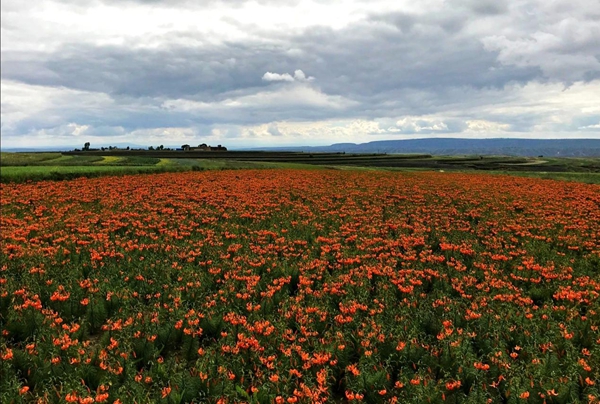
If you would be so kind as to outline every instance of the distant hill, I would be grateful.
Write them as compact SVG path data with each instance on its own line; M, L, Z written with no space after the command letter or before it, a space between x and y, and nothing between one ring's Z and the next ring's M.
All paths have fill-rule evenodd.
M338 143L327 146L268 147L258 148L237 148L233 144L230 150L294 151L299 152L335 152L358 153L419 154L444 155L497 155L531 157L543 156L548 157L600 157L600 139L523 139L505 138L483 139L448 138L428 138L424 139L394 140L376 141L358 144L352 143ZM5 148L1 151L16 152L69 151L74 149L64 146L62 147L21 148ZM129 146L133 149L147 149L147 147L133 144L120 143L112 145L122 148ZM95 148L100 145L91 145ZM168 146L174 148L180 146Z
M307 147L264 148L260 150L282 150L312 152L336 152L359 153L414 153L440 155L498 155L521 156L572 157L600 157L600 139L513 139L505 138L483 139L445 138L428 138L424 139L398 140L375 141L361 144L347 143L333 144L329 146Z

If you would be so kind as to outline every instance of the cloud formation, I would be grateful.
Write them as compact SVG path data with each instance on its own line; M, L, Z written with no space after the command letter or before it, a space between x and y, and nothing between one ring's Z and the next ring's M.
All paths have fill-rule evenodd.
M307 77L303 71L299 69L295 71L293 76L288 73L281 74L277 73L267 72L263 75L262 80L267 81L283 81L292 82L296 81L301 82L310 81L314 80L314 77L310 76Z
M33 4L12 0L1 1L2 13L2 146L79 144L81 136L89 136L98 142L165 143L208 141L242 147L281 144L319 144L422 136L525 137L600 137L600 44L600 9L589 7L587 0L552 1L430 0L423 2L376 0L356 0L340 3L300 0L278 1L213 0L206 2L146 0L44 0Z
M263 75L262 80L267 81L286 81L291 82L295 80L291 75L287 73L282 74L267 72Z

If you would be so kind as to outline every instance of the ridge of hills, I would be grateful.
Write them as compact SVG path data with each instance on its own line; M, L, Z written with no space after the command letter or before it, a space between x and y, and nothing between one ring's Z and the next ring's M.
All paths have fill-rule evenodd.
M338 143L327 146L314 146L255 148L254 150L281 151L368 153L397 153L408 154L413 153L439 155L503 155L518 156L575 157L600 157L600 139L516 139L502 138L480 139L450 138L427 138L423 139L395 140L374 141L366 143Z

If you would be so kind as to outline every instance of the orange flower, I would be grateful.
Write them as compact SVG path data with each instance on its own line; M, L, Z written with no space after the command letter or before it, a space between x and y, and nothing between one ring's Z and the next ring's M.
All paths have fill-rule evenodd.
M448 381L446 384L446 389L450 391L453 390L460 388L461 384L461 381L459 380L457 381Z
M359 376L361 372L360 371L355 364L351 364L346 367L346 370L353 374L355 376Z
M73 393L68 393L65 397L65 401L70 402L78 402L79 400L79 399L76 392L71 392Z
M390 172L365 173L350 171L249 171L198 172L2 185L0 195L2 201L0 294L10 313L0 348L2 361L25 357L60 364L65 358L65 382L78 377L82 366L96 367L111 377L148 384L139 388L163 392L163 384L152 385L155 372L126 373L124 362L141 361L140 348L154 352L154 365L167 362L157 350L171 351L178 363L182 347L197 347L197 363L190 372L205 388L252 372L252 380L238 380L244 390L270 383L278 403L289 401L322 403L330 401L342 375L353 403L364 398L357 391L361 376L377 372L389 361L404 362L406 352L414 349L431 358L456 357L456 370L449 381L445 373L416 364L399 374L389 375L389 386L375 388L371 394L383 393L382 399L430 383L448 397L463 387L460 381L475 371L482 379L473 385L473 393L519 386L513 379L521 367L540 368L543 355L555 355L560 367L573 365L583 375L578 383L593 391L598 384L592 372L598 361L591 348L573 346L581 337L598 331L596 302L600 286L590 265L597 253L600 216L598 187L593 185L471 173L444 174L429 172L407 175ZM10 334L13 323L21 320L39 325L37 345ZM472 359L460 354L461 347L487 339L497 349ZM225 357L218 372L211 367L208 351ZM516 346L513 339L538 341L539 352L532 351L532 345ZM550 401L557 392L550 390L527 398ZM88 394L100 402L108 392L99 389ZM179 365L171 380L188 377ZM78 402L85 386L67 396ZM435 313L433 325L420 320ZM345 375L332 374L339 363ZM383 318L394 322L394 327L381 323ZM565 337L573 349L564 351ZM519 400L522 390L510 396ZM63 275L64 269L79 269Z
M6 352L1 356L2 360L8 361L14 358L13 350L9 348L7 348Z
M98 402L103 402L108 400L109 394L107 393L101 393L97 395L96 394L95 401Z

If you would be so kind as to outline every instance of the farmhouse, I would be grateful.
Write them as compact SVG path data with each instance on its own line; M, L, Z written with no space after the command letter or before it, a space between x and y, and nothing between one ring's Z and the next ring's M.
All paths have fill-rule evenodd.
M196 147L191 146L187 144L181 146L182 151L227 151L227 148L221 145L215 146L217 147L210 146L204 143L202 144L201 144Z

